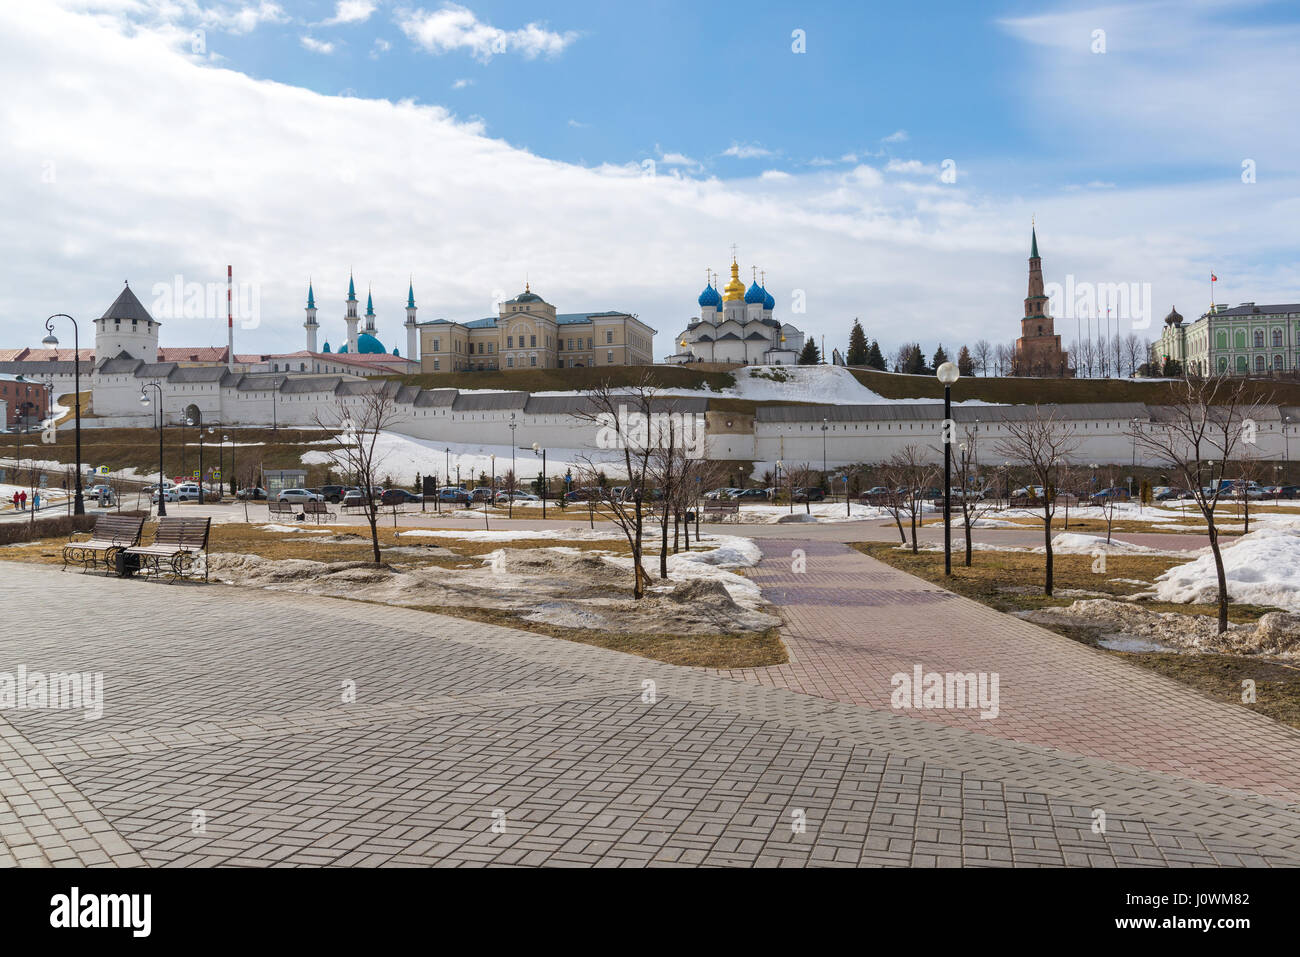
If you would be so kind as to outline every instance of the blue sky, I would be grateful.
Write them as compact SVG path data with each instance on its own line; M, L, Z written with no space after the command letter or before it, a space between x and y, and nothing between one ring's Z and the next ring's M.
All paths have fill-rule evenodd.
M324 323L351 270L374 289L382 322L398 323L407 280L413 274L423 317L478 318L528 277L562 311L628 309L657 327L659 355L692 310L706 268L724 271L734 242L744 270L765 269L781 315L838 345L855 316L889 349L914 336L925 344L1013 339L1024 291L1029 219L1036 215L1048 281L1148 283L1160 318L1172 303L1193 316L1208 304L1208 270L1218 272L1220 300L1297 301L1300 128L1294 91L1300 87L1300 14L1293 4L1239 0L1158 0L1140 3L640 3L389 0L59 0L0 8L0 82L29 92L0 103L0 171L15 187L0 197L0 212L28 228L0 238L0 258L13 281L0 283L0 347L33 343L26 318L52 304L99 315L125 275L142 285L223 277L226 262L260 290L261 315L241 345L252 351L299 347L304 279L314 276ZM221 342L223 317L163 317L165 345ZM805 31L806 53L792 52L792 31ZM808 312L787 314L800 290Z

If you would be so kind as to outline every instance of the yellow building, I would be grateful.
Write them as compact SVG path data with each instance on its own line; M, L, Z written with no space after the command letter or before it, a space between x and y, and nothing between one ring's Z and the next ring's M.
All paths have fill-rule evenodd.
M527 284L524 293L499 305L499 315L463 323L442 319L420 323L421 371L425 373L526 368L570 368L615 365L637 365L653 363L653 338L656 331L629 313L611 312L558 314L556 308L531 291Z

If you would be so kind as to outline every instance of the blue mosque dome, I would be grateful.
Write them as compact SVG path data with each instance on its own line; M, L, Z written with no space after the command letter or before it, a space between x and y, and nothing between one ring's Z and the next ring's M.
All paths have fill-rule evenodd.
M330 353L331 349L330 345L327 340L324 344L323 353Z
M765 296L763 304L763 308L769 311L775 308L775 299L770 295L764 287L763 291Z
M348 347L345 343L339 350L339 354L344 354L348 352Z
M706 288L700 295L698 299L698 304L702 307L713 305L720 308L722 300L718 292L710 282Z
M744 300L746 304L764 304L766 297L766 293L755 281L745 293Z
M368 333L362 333L358 338L357 352L360 354L385 354L387 351L381 342L374 336Z

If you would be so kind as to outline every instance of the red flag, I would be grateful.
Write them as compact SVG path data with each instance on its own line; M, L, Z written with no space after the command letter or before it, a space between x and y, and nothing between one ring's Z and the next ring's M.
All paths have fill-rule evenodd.
M1211 282L1216 282L1217 280L1217 276L1215 276L1212 272L1211 277Z

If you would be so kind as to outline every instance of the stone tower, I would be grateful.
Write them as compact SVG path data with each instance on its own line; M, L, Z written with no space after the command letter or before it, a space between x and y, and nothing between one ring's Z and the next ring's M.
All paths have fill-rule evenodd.
M1012 374L1019 376L1069 376L1073 374L1068 362L1068 355L1061 347L1060 336L1054 333L1054 322L1048 311L1049 301L1045 293L1035 226L1032 231L1029 265L1028 293L1024 301L1024 314L1021 320L1021 336L1016 340Z

